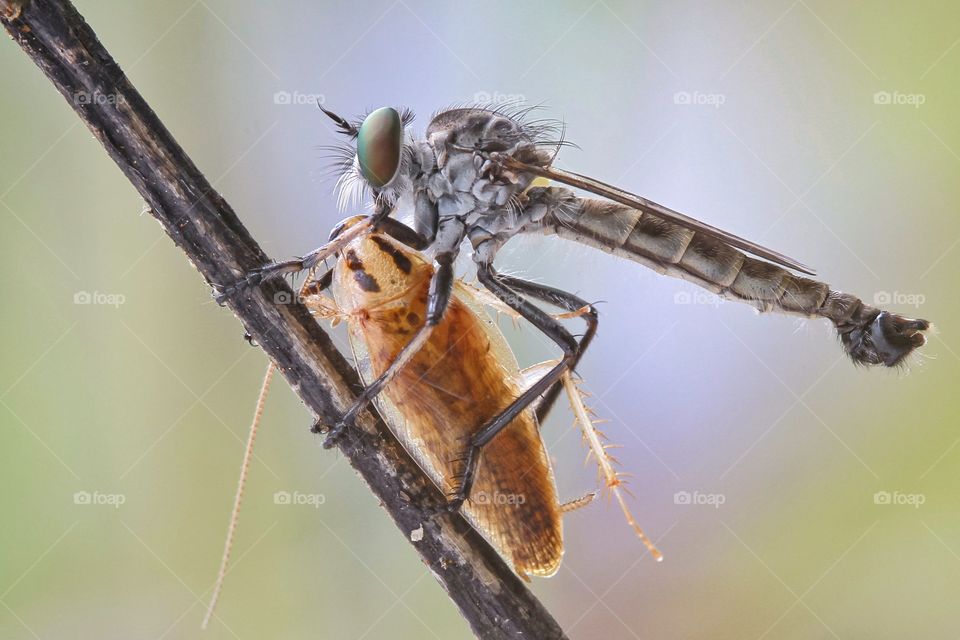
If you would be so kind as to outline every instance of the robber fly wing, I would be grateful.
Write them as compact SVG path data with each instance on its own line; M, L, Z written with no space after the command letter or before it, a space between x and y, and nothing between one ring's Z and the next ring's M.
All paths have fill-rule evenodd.
M693 218L652 201L587 176L551 167L543 167L525 163L510 157L504 157L503 161L505 166L513 169L530 173L588 191L613 201L675 223L699 233L711 236L725 243L751 254L788 268L810 275L816 274L813 270L799 261Z

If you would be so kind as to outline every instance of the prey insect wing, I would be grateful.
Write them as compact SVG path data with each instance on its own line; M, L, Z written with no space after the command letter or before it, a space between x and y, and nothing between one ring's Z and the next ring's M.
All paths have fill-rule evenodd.
M513 308L475 288L458 281L446 316L420 349L373 401L399 440L445 495L455 494L471 437L492 417L543 379L561 361L549 361L520 370L516 358L486 307L517 319ZM514 567L519 575L551 575L559 565L563 550L561 515L590 503L594 494L562 504L558 502L550 461L539 433L538 412L532 402L483 448L473 489L461 509L465 516ZM306 296L304 302L322 316L348 322L351 348L363 380L369 383L386 369L422 323L433 269L419 254L384 236L372 235L352 241L344 250L346 257L334 267L333 300L321 295ZM620 479L568 370L559 379L595 459L606 489L616 497L629 523L656 559L662 557L631 516L619 488ZM562 314L565 319L591 315L590 306Z
M553 575L563 555L561 517L593 502L596 492L559 504L552 468L539 434L538 415L531 404L495 441L500 444L486 448L487 456L499 456L487 460L475 489L480 492L462 508L465 516L513 566L519 575ZM506 389L505 397L516 397L557 364L553 360L520 370L517 360L486 307L517 320L516 312L482 290L457 280L451 319L464 312L461 321L452 320L454 341L440 357L435 375L429 375L434 366L419 374L416 383L464 401L444 380L474 385L457 357L463 355L479 357L472 369L492 373L494 381L503 383L501 388L483 388L480 398L489 398ZM394 294L346 313L325 292L333 282L334 269L318 277L308 277L297 294L318 317L335 323L350 319L350 345L364 381L375 379L376 356L372 358L370 348L380 346L355 320L359 318L389 331L400 329L396 314L382 307L400 305L408 322L416 299L424 296L417 290L415 274L409 289L396 279L390 284L401 285ZM439 488L443 489L451 469L464 458L449 455L464 443L445 448L443 455L429 455L438 441L417 438L423 431L423 413L413 414L402 398L411 392L431 394L429 389L410 387L395 383L374 401L382 416ZM213 616L226 577L256 435L276 366L270 362L262 384L248 438L220 566L202 627L206 628ZM607 488L614 492L630 524L655 558L662 557L633 519L618 489L619 475L612 471L609 457L571 374L566 371L560 379ZM384 238L360 234L347 245L361 243L377 245L381 267L368 277L400 278L400 272L384 273L385 255L404 275L412 273L415 260L427 277L431 267L415 253ZM450 429L470 424L473 416L441 411L435 413L442 421L428 426ZM346 281L365 284L358 289L371 294L372 281L353 275ZM569 319L589 312L586 308L556 316ZM351 298L354 305L361 301L341 289L341 298ZM540 495L547 501L533 500L527 509L527 497ZM510 486L519 487L523 492L503 493ZM347 223L358 224L364 219L357 217ZM466 344L458 350L454 346L466 340ZM426 356L434 345L427 344ZM500 457L504 451L512 455Z
M492 321L455 295L442 322L436 326L430 337L374 400L381 414L409 453L445 495L454 495L462 481L464 456L472 434L520 395L517 365ZM519 575L551 575L558 569L563 550L561 516L551 464L540 436L535 413L532 407L522 412L483 450L472 492L462 507L462 514L514 567ZM366 382L377 377L389 366L426 318L427 290L434 267L390 238L372 234L349 244L350 262L339 261L334 271L333 296L348 326L357 364ZM325 308L330 305L306 296L307 307Z

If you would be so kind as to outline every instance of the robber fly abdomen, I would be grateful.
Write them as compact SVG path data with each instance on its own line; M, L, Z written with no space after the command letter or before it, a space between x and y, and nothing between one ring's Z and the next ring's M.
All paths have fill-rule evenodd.
M751 257L716 238L679 225L646 212L608 201L578 197L567 188L537 188L529 191L530 203L545 205L547 212L540 223L542 230L643 264L658 272L687 280L727 299L751 304L761 311L774 311L830 320L835 326L846 352L858 364L895 366L926 340L921 332L929 327L928 321L907 318L872 307L853 295L832 290L826 283L799 276L777 265Z

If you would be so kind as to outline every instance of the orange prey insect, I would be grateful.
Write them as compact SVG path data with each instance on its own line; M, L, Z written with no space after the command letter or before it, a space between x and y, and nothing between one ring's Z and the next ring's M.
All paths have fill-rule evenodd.
M501 332L481 306L494 304L498 310L510 309L494 298L460 282L446 315L428 339L375 400L380 413L409 453L444 494L453 496L463 480L465 449L474 433L514 401L530 382L557 363L546 363L521 371ZM550 576L558 570L563 552L561 513L586 503L583 499L564 504L558 501L551 463L539 433L538 410L529 406L483 448L474 485L461 511L466 518L522 576ZM428 292L434 264L402 243L380 233L370 233L350 242L342 251L332 274L333 302L318 291L320 284L307 284L302 301L319 315L346 318L356 362L365 383L383 373L425 321ZM619 482L572 381L564 382L588 442L603 466L608 486ZM574 317L586 312L581 308L560 317ZM343 229L364 219L358 217L344 222ZM659 554L634 525L655 556Z
M516 313L491 295L458 281L447 313L432 334L375 400L378 410L393 433L444 495L453 494L462 478L464 448L475 431L512 402L535 380L557 363L549 361L521 370L501 331L483 307L488 306L517 318ZM558 499L551 464L539 432L540 423L534 406L525 409L483 449L474 487L460 511L521 577L553 575L558 569L564 552L561 515L592 502L593 493L563 504ZM300 300L320 318L347 322L352 349L363 380L368 382L384 371L424 321L427 294L434 267L423 255L382 233L361 233L343 246L334 270L319 279L307 279L300 291ZM623 481L569 372L560 380L606 488L615 498L632 528L657 561L663 557L632 517L620 489ZM218 579L204 625L211 616L225 576L256 431L274 366L271 362L258 400ZM578 317L583 309L555 316L560 319ZM343 223L344 230L365 218L355 217ZM331 282L333 298L323 294Z

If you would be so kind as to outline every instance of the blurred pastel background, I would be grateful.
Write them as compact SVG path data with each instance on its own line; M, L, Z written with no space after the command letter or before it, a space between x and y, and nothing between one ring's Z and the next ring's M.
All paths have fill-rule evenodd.
M551 239L519 239L501 253L500 266L601 302L601 334L580 370L631 483L638 518L667 557L652 563L613 505L598 503L566 519L567 555L558 575L531 585L573 638L956 638L960 633L960 399L960 298L957 277L960 266L960 12L942 2L521 2L231 2L220 0L109 3L79 0L78 8L158 114L272 257L288 257L317 247L340 216L320 146L338 141L313 99L350 116L381 105L411 106L421 132L434 111L452 103L521 98L566 122L568 138L582 148L563 150L558 165L614 183L803 260L835 287L937 323L939 331L907 371L862 370L846 361L828 324L757 314L626 262ZM138 195L47 81L12 42L4 41L0 101L0 345L0 638L467 638L470 630L348 465L307 432L311 417L281 380L269 398L219 621L201 634L202 604L215 576L249 418L266 359L243 341L240 323L210 300L208 287L147 214ZM563 497L573 498L596 485L568 410L564 407L543 427ZM529 330L508 335L524 364L552 357L553 351ZM277 504L278 491L312 504Z

